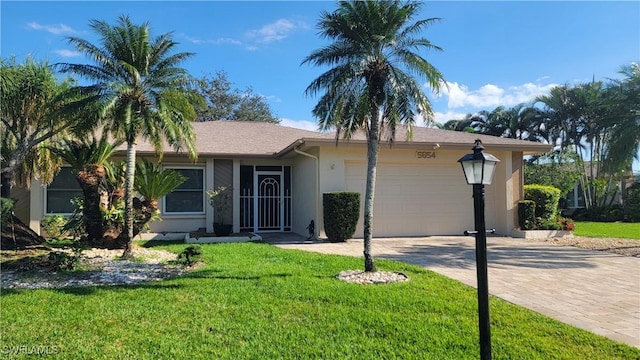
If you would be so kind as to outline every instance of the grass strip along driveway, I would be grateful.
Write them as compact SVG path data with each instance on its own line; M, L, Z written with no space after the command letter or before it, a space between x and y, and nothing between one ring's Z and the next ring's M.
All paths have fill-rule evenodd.
M640 240L640 223L610 222L576 222L576 228L573 233L577 236L594 237L600 237L623 238Z
M29 350L45 349L51 356L68 359L125 358L135 359L300 359L477 359L479 354L475 289L427 270L399 262L378 260L380 270L400 271L412 278L409 282L381 285L363 285L341 282L334 277L342 270L361 268L362 259L281 249L266 244L238 243L203 245L205 266L187 275L170 280L129 286L28 290L3 289L0 298L1 349L3 358L29 358ZM640 359L640 350L567 325L494 297L491 301L491 325L494 359ZM156 247L178 252L185 248L184 243Z

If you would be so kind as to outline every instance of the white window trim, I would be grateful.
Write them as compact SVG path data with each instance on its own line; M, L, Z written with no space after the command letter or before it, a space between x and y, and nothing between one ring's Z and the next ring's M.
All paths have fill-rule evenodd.
M206 209L206 200L205 202L206 194L206 172L205 166L191 166L171 165L167 165L162 168L166 170L185 170L194 169L202 171L202 185L203 183L202 192L202 211L196 212L168 212L166 209L166 196L163 196L162 201L162 215L171 216L176 216L178 217L186 215L205 215Z

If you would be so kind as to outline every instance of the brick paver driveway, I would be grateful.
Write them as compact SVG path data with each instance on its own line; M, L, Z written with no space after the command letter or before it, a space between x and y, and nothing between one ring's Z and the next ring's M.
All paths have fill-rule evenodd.
M572 325L640 348L640 258L623 256L607 253L557 245L531 240L502 237L489 237L488 242L488 273L490 293L503 299ZM425 237L411 238L373 239L372 249L374 257L397 260L417 265L434 271L472 286L476 287L475 242L473 237ZM363 240L350 240L344 243L324 243L320 242L276 244L281 247L352 256L362 256Z

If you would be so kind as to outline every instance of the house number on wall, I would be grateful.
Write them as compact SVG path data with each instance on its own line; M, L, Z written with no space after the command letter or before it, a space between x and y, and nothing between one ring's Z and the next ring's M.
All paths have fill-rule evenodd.
M419 159L432 159L436 158L436 152L428 151L416 151L416 157Z

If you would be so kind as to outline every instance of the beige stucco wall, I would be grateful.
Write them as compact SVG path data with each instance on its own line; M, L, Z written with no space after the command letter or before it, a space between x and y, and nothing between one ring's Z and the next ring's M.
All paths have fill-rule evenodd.
M292 218L292 232L307 236L308 234L307 227L312 219L314 220L317 234L318 224L317 218L321 215L321 208L319 207L317 165L316 159L318 152L317 148L305 151L309 156L298 154L295 158L292 167L292 205L293 209Z
M10 197L16 200L14 210L14 215L26 224L29 224L30 207L29 196L29 191L25 188L13 186L11 189ZM40 186L38 182L38 184L32 184L32 186Z
M329 145L320 148L316 147L304 150L311 156L298 154L286 159L255 158L239 159L232 159L234 192L239 190L239 165L288 165L292 167L292 232L304 235L308 234L306 227L311 219L315 220L316 234L324 238L322 211L322 193L345 190L345 173L347 164L362 164L366 167L366 147L348 144L339 146ZM487 227L495 227L500 234L511 235L517 223L517 203L522 197L522 152L486 150L501 160L497 167L493 184L486 187L486 219ZM439 166L457 166L457 160L472 150L463 151L419 149L425 151L434 151L436 156L431 158L417 158L416 153L417 148L390 148L385 144L381 144L378 163L381 167L387 164L404 164L412 166L430 166L436 171ZM204 228L212 232L213 210L205 200L205 214L181 215L161 214L162 220L151 223L151 232L184 232ZM20 209L20 214L34 230L39 231L41 221L44 216L44 187L35 180L32 185L31 194L28 205ZM192 166L204 169L206 190L214 188L215 168L213 158L200 157L194 165L187 157L166 155L163 160L164 166ZM239 231L239 192L234 197L234 230ZM473 212L472 187L468 185L460 187L460 192L468 192L468 211ZM461 168L459 177L463 177Z
M513 203L514 195L513 186L519 186L518 182L513 181L513 164L511 152L486 150L500 159L492 185L485 186L486 207L485 214L487 227L495 227L498 233L507 235L513 231L514 207ZM357 162L366 165L366 148L352 145L323 147L320 151L320 193L334 191L340 191L345 189L345 164ZM460 158L471 151L434 150L430 149L407 148L390 148L385 144L381 144L378 165L383 166L387 164L400 164L433 166L436 172L438 166L455 166ZM473 212L472 186L466 185L459 190L469 194L468 210ZM435 152L435 158L417 158L416 150ZM321 236L325 236L323 226L322 211L320 211L318 224ZM460 177L465 176L460 168ZM320 207L322 210L322 202L320 197ZM455 221L455 219L449 219L446 221Z

